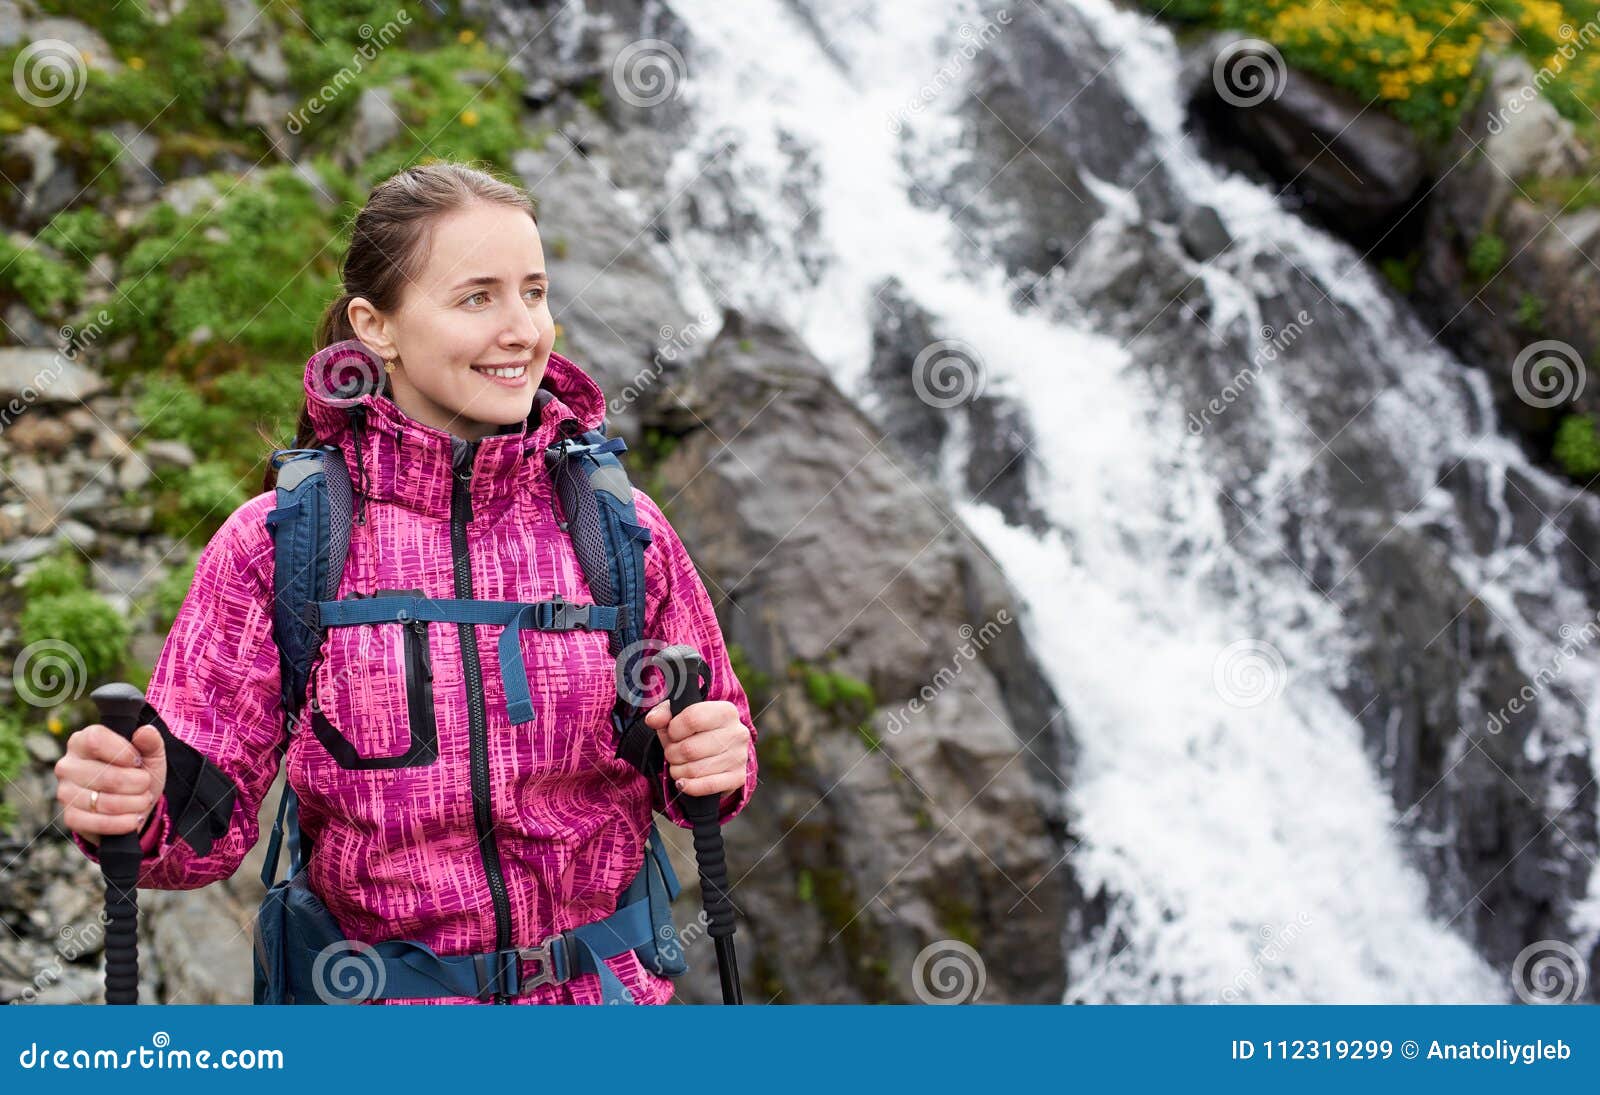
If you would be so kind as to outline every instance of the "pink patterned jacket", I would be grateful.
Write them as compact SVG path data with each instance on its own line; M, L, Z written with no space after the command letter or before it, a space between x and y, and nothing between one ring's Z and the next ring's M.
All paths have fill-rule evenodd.
M370 943L397 938L420 940L442 955L495 950L500 923L475 822L467 681L457 624L426 624L438 753L424 763L390 768L344 768L311 730L312 702L361 757L404 755L410 742L402 623L329 628L286 757L287 777L299 796L302 828L313 844L308 879L350 938ZM509 909L510 946L534 946L548 935L607 916L641 865L652 810L690 828L670 799L667 773L655 787L613 754L609 717L617 691L605 632L524 630L519 635L535 711L533 722L510 724L496 651L501 627L480 624L476 630L486 720L490 831ZM146 698L166 723L169 764L166 792L142 838L141 888L191 889L231 876L258 839L258 810L275 777L284 731L278 655L272 634L272 541L263 520L276 501L268 491L239 506L203 550L190 588L153 671ZM357 445L346 403L327 400L308 362L305 385L318 435L343 449L360 502L339 594L420 589L427 597L452 598L452 437L407 416L386 396L363 395L366 414ZM475 599L593 601L569 537L557 524L557 504L541 458L567 418L595 428L606 410L600 387L571 360L552 352L542 385L556 396L516 428L480 440L471 471L467 550ZM713 605L681 541L652 499L635 489L638 518L653 531L646 553L649 638L693 645L705 656L713 678L707 698L731 701L753 736L745 786L722 804L724 821L741 811L756 786L755 732L747 698L732 669ZM639 1003L665 1003L673 983L646 970L631 951L605 961ZM588 973L510 998L513 1003L600 1003L599 978ZM174 783L177 771L234 790L231 812ZM204 825L214 837L202 855L184 836ZM466 996L383 1003L471 1003ZM84 854L97 861L95 846L73 834Z

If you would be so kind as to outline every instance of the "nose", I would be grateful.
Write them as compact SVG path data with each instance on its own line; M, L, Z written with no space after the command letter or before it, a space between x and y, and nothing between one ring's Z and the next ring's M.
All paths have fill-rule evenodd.
M514 299L509 305L509 313L506 318L500 339L502 345L509 348L529 348L537 342L539 332L528 307L519 299Z

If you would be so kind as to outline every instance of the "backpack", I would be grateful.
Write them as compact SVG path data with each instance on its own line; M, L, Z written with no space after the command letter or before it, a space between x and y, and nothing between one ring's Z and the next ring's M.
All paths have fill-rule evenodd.
M277 469L276 506L265 518L274 542L274 634L280 654L285 743L304 704L323 627L399 619L505 624L500 650L504 670L519 662L518 628L604 627L618 665L619 698L611 716L616 753L648 779L658 780L665 761L656 732L643 724L643 697L629 694L621 682L639 680L639 665L651 652L642 635L646 615L644 553L651 531L637 520L630 481L616 455L627 448L622 438L606 438L604 423L598 429L572 433L547 448L544 462L595 604L583 606L557 599L536 604L391 596L336 600L350 541L354 494L341 448L275 449L270 462ZM537 947L479 955L439 956L419 942L395 940L372 946L347 940L306 879L311 846L299 829L297 796L286 780L261 877L268 891L258 912L254 934L256 1003L323 1003L383 996L514 995L533 984L561 981L584 971L599 974L607 1003L631 1002L630 996L600 959L632 950L648 970L672 979L688 969L669 909L680 888L653 817L643 864L610 917L550 937ZM525 670L503 674L513 723L532 718ZM286 835L290 859L289 877L276 882L280 846ZM529 981L521 967L535 960L543 967ZM350 990L352 962L362 962Z

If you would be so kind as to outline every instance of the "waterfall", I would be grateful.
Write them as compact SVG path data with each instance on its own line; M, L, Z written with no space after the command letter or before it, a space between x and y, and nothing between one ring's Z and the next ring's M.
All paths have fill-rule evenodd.
M1029 490L1049 529L1018 528L982 499L960 502L957 512L1003 565L1027 606L1029 636L1069 713L1082 754L1064 796L1080 841L1070 859L1082 886L1108 896L1109 920L1086 937L1069 939L1068 1001L1501 1002L1511 987L1471 946L1457 918L1428 909L1428 883L1397 839L1402 822L1340 688L1350 678L1351 622L1302 572L1282 531L1290 508L1328 551L1335 579L1358 568L1323 524L1336 505L1304 470L1327 454L1331 431L1307 428L1319 399L1319 362L1261 368L1248 402L1232 406L1229 438L1199 438L1187 426L1197 404L1172 383L1184 361L1149 362L1094 309L1073 309L1093 256L1113 256L1136 227L1170 239L1172 226L1148 224L1134 188L1085 172L1083 181L1103 210L1089 235L1042 287L1060 306L1019 310L1002 264L973 261L985 246L914 182L959 170L964 154L956 108L971 70L972 29L995 21L974 4L671 0L693 43L684 92L695 122L661 202L692 194L694 217L672 213L672 250L691 310L714 316L724 303L778 315L870 410L877 399L868 382L876 290L891 276L946 338L969 343L981 358L987 393L1017 400L1033 420ZM1197 268L1214 332L1259 331L1266 285L1252 257L1300 272L1355 350L1341 368L1367 370L1373 392L1349 438L1386 450L1400 504L1387 516L1396 527L1450 530L1450 568L1505 628L1519 668L1532 677L1559 640L1557 625L1591 615L1545 551L1511 547L1507 470L1566 495L1498 432L1485 382L1439 346L1351 248L1293 215L1266 187L1205 161L1184 129L1175 41L1160 24L1103 0L1050 0L1089 28L1111 59L1103 73L1143 120L1143 139L1184 203L1213 207L1233 240L1229 260ZM1457 500L1432 479L1457 457L1482 472L1484 516L1496 529L1482 552L1461 527ZM1588 651L1565 670L1569 715L1595 745L1600 661ZM1219 499L1226 493L1258 518L1234 528ZM1586 930L1600 928L1593 888Z

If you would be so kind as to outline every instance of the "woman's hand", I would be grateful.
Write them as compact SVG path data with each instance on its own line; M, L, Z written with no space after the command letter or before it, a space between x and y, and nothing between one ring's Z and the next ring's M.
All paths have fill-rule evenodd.
M63 824L97 847L102 836L138 832L164 790L167 766L163 739L155 726L139 726L131 743L103 724L91 724L68 737L66 752L57 762L54 769L58 782L57 799L63 807Z
M699 797L721 792L725 795L743 790L746 782L749 758L750 730L741 722L734 703L723 700L707 700L688 705L676 716L672 716L669 701L662 700L645 715L646 725L656 730L662 743L670 775L684 795Z

